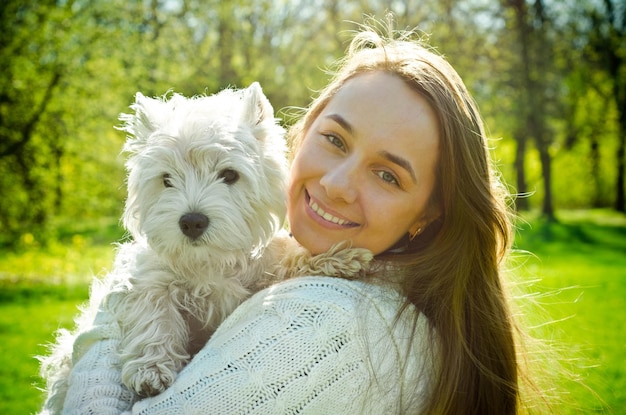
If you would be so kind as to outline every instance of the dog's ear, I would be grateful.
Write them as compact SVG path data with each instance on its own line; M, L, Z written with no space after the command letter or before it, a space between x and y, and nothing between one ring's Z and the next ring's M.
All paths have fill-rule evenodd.
M157 99L145 97L141 92L136 92L135 101L130 107L136 113L132 114L121 114L119 118L123 123L119 129L128 133L137 142L143 142L155 131L159 128L158 121L161 117L159 115L164 105L163 101Z
M260 85L258 82L253 82L245 91L244 99L246 103L246 114L248 118L247 120L250 125L255 126L268 119L274 122L274 111L272 105L264 94Z

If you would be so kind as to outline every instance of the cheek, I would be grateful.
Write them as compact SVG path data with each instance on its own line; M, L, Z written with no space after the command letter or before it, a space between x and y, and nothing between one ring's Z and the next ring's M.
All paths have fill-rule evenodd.
M289 204L293 198L296 197L296 193L298 193L298 188L302 186L303 174L304 171L302 162L298 156L293 160L289 174L288 195Z
M299 204L303 203L304 197L305 184L307 180L312 174L308 165L307 157L302 157L296 156L292 163L289 176L288 195L287 194L288 221L293 225L298 219L293 217L301 210ZM299 152L299 156L303 154L303 152Z
M299 149L296 150L295 154L291 163L291 168L290 175L292 179L299 175L299 171L302 170L303 166L306 162L307 157L305 155L311 152L307 148L306 143L302 143Z
M290 193L295 188L302 185L303 182L311 178L319 176L321 170L321 163L322 159L321 155L315 146L307 145L306 140L295 156L292 162L290 172Z
M370 210L369 217L376 221L375 229L381 235L386 235L386 240L392 244L402 237L415 223L421 215L422 209L417 207L414 201L403 200L392 204L378 204L375 209Z

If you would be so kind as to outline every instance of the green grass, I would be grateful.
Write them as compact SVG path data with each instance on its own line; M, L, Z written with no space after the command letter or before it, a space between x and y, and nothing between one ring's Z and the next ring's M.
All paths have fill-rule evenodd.
M123 232L119 227L116 219L104 219L87 223L59 223L57 230L58 240L44 244L28 232L22 236L17 251L0 250L0 414L33 414L41 408L42 396L38 389L44 385L38 376L39 364L35 357L46 353L46 345L54 340L53 332L60 327L70 328L78 306L87 299L89 283L92 277L110 268L114 254L113 242L121 240Z
M523 291L533 293L530 298L522 297L516 302L531 324L536 325L530 332L558 349L564 366L572 374L559 377L558 389L563 403L557 411L563 414L626 414L626 217L606 211L558 212L559 223L545 223L533 216L526 217L527 223L521 223L516 242L516 248L529 251L534 255L521 255L515 273ZM0 414L31 414L38 410L42 397L36 386L43 386L38 377L38 363L34 357L45 352L45 344L53 340L52 332L59 327L70 327L77 305L87 299L89 277L109 267L115 250L111 244L123 236L114 219L101 222L81 225L65 224L60 227L58 242L42 247L32 236L24 235L19 252L0 252ZM550 372L555 368L540 354L539 361Z
M560 414L588 414L599 413L626 414L626 216L604 211L560 212L558 223L545 223L530 217L527 224L520 224L520 231L516 239L516 247L532 252L533 256L525 258L526 262L519 270L526 279L534 281L530 291L537 293L536 300L544 311L537 313L533 305L527 308L536 312L528 318L538 325L547 321L552 322L537 328L533 333L561 347L560 356L564 365L573 374L561 379L561 387L566 390L562 397L563 403Z
M46 350L43 345L53 340L52 332L61 327L70 327L73 317L76 312L76 304L88 295L86 289L77 291L74 295L68 296L64 292L60 292L56 295L49 292L43 295L28 295L16 301L0 303L0 334L2 351L0 361L0 414L31 414L38 410L41 404L41 395L37 388L43 386L43 382L38 378L38 362L33 356L44 354Z

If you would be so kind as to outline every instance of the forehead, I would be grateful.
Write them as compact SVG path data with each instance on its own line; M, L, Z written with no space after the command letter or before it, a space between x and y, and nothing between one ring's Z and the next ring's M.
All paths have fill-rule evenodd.
M439 144L439 125L435 111L424 97L408 86L404 80L397 76L383 72L373 72L358 75L348 81L340 88L320 114L319 119L326 120L341 117L345 122L344 128L348 128L350 133L356 138L368 139L370 143L397 154L419 160L421 154L427 151L437 151Z

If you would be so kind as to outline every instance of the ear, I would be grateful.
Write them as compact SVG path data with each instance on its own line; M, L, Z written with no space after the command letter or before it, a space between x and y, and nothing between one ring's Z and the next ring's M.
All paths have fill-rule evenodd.
M409 229L409 234L414 237L420 234L433 222L437 220L441 215L437 212L428 214L423 217L413 224Z
M408 233L411 240L423 232L425 225L423 224L417 223L415 224L409 228Z
M159 129L159 122L162 118L161 114L166 103L158 99L145 97L142 93L137 92L135 96L135 101L130 107L134 112L134 114L122 114L118 117L123 124L117 128L128 133L125 150L132 151L138 147L146 143L151 134Z
M260 85L258 82L254 82L249 87L245 89L244 94L247 122L252 126L255 126L268 119L274 122L274 111L272 106L267 98L264 94Z

